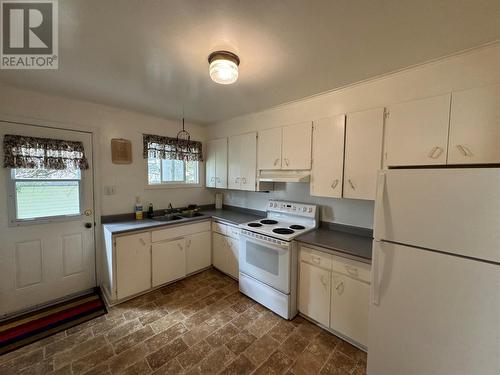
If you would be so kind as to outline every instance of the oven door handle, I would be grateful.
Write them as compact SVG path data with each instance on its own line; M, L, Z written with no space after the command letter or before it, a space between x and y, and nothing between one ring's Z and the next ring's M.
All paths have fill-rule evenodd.
M288 251L288 245L284 245L273 243L263 240L258 239L253 237L251 237L241 232L239 237L243 240L259 244L276 251L283 253Z

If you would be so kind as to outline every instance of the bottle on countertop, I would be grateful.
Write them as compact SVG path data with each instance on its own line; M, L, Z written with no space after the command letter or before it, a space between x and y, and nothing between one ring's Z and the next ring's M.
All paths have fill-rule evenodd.
M148 209L148 213L147 215L149 219L150 217L150 219L154 217L154 211L153 204L151 203L149 203Z
M141 201L140 203L140 198L141 197L137 196L134 210L135 214L135 219L138 220L142 220L143 218L143 207Z

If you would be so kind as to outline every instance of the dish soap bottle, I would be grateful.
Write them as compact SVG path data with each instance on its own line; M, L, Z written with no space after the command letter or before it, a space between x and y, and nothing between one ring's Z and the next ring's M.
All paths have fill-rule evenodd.
M140 202L140 197L138 196L136 197L135 210L134 208L135 214L135 219L138 220L142 220L143 218L143 207L141 203Z

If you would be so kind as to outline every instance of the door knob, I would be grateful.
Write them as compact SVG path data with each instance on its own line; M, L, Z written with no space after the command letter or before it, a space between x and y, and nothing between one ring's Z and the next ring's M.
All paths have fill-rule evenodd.
M88 222L84 224L85 228L92 228L92 223L90 222Z

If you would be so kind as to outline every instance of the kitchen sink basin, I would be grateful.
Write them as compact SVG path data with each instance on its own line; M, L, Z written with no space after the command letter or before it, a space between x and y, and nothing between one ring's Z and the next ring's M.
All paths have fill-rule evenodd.
M157 216L152 218L153 220L160 221L166 221L164 222L179 220L183 219L184 218L178 215L164 215L162 216Z
M181 214L182 217L187 218L191 218L195 217L206 216L202 213L198 212L190 212L192 213Z

